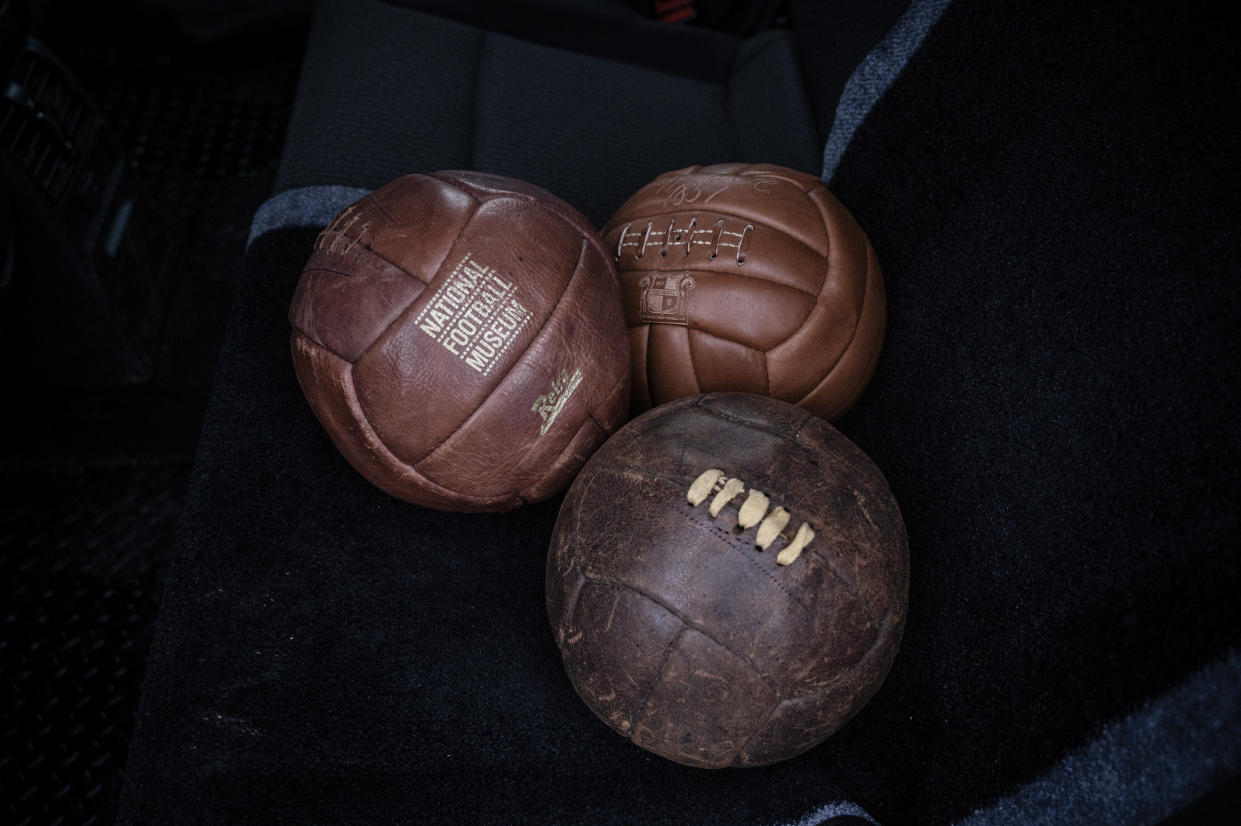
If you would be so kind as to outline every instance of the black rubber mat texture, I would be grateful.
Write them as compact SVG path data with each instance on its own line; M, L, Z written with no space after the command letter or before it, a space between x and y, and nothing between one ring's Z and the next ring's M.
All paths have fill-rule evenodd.
M24 387L27 403L22 410L3 412L5 424L20 423L0 430L0 454L35 458L107 458L119 448L140 459L192 455L252 215L270 193L296 86L307 23L296 19L207 44L190 40L157 17L93 16L85 9L36 33L86 86L129 155L130 168L150 197L156 218L174 244L170 293L163 319L153 378L143 386L90 388ZM74 425L89 420L89 433Z
M112 821L159 595L180 509L188 465L184 463L103 468L10 466L0 471L0 576L5 607L0 615L0 722L4 746L0 761L0 819L9 824L86 823Z
M107 17L83 7L72 16L51 19L38 34L86 85L129 153L132 171L144 185L177 248L178 287L170 299L154 380L141 386L82 389L23 388L18 405L6 405L0 415L0 727L0 821L10 824L113 823L151 637L199 427L252 215L270 191L295 88L306 26L298 21L212 43L191 42L162 20L109 6Z

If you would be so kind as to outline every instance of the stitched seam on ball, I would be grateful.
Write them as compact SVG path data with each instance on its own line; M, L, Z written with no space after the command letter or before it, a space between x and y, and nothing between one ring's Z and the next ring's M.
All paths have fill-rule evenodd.
M531 348L540 339L569 292L581 269L587 246L587 239L583 237L579 257L572 270L569 279L548 316L522 352L509 366L493 387L468 416L454 427L452 431L421 457L411 464L415 467L429 459L459 432L480 414L490 401L495 393L507 380L515 368L525 359Z
M875 641L857 663L838 676L815 691L802 696L781 701L781 703L820 697L836 690L838 686L856 677L858 673L888 647L882 644L884 636L890 632L891 621L886 616L877 622ZM897 652L893 650L892 659L894 660ZM877 685L873 691L879 690Z
M576 219L550 208L534 195L510 190L502 192L488 193L480 193L472 190L465 193L481 203L499 198L511 197L520 199L568 224L571 228L579 232L583 238L591 243L605 260L611 260L611 255L603 244L599 234L585 217L578 213ZM439 173L428 173L428 176L452 185L459 191L471 185L443 176ZM569 204L564 202L572 214L577 211ZM580 220L581 226L576 225Z
M589 417L606 437L610 432L599 420L597 414L600 409L608 409L616 396L622 391L625 385L625 378L622 378L617 385L604 399L596 409L588 413Z
M766 370L766 352L758 347L728 337L715 334L699 328L688 328L696 335L704 336L749 350L762 356L764 360L764 370ZM697 392L704 393L709 392L701 390ZM716 392L730 392L728 391L713 391ZM768 391L770 386L768 381Z
M699 210L689 209L680 209L675 212L700 212L706 214L727 216L748 223L755 224L754 216L741 215L737 212L716 208L714 203ZM781 234L811 251L815 256L826 257L826 252L821 252L809 243L778 227L768 224L761 224L765 228ZM646 215L627 215L626 219L635 222L644 220L651 221L657 217L672 214L667 209ZM831 240L825 229L825 235Z
M394 454L380 435L371 425L367 416L356 416L353 421L360 427L364 428L384 452L393 465L402 468L431 490L435 495L450 499L457 498L476 505L486 506L506 500L507 496L479 497L446 487L430 479ZM353 375L353 365L346 361L350 393L357 404L359 412L363 412L357 393Z
M642 375L645 385L646 397L654 406L654 394L650 379L651 373L652 349L653 325L648 323L646 326L646 343L644 355L644 369Z
M635 703L630 715L629 727L626 736L631 739L636 728L637 722L645 713L655 692L663 680L672 652L676 649L687 630L688 626L682 621L680 629L670 640L664 651L660 666L650 687L640 703Z
M545 466L547 470L529 484L527 488L534 487L546 480L550 474L556 471L561 467L561 463L565 456L570 450L583 430L592 423L602 431L602 427L588 412L586 420L582 421L578 428L552 460ZM534 499L530 498L519 489L516 493L523 506ZM603 430L603 434L606 438L607 432Z
M819 548L809 548L808 553L818 559L839 582L846 592L856 600L871 619L878 621L863 593L837 570L832 560L821 553ZM797 441L795 436L761 427L721 411L706 407L701 407L704 411L726 421L757 430L793 443L804 450L812 447ZM799 498L786 495L787 503L797 509L807 511L812 509ZM808 414L799 427L797 433L799 434L811 417ZM824 452L816 448L816 452L827 457ZM857 490L851 488L856 500Z
M556 629L557 637L557 645L561 652L563 660L563 643L568 630L573 626L580 600L581 593L586 580L584 574L573 561L570 565L571 570L577 573L576 580L572 590L572 597L564 612ZM576 551L576 544L561 549Z
M824 229L827 248L823 258L829 259L833 250L833 241L832 224L824 204L821 200L811 197L812 193L820 189L830 197L830 192L824 183L821 187L815 187L806 191L807 198L815 207L816 211L820 216ZM825 272L824 279L820 287L820 292L826 283L827 273Z
M808 555L819 560L824 566L840 584L843 590L851 596L860 606L869 619L877 623L881 622L881 618L876 616L864 593L858 590L856 585L848 580L839 572L831 559L825 556L817 549L808 549Z
M374 341L366 347L352 364L356 364L364 358L384 340L395 325L399 323L423 295L428 294L425 288L416 295L398 312L390 323L381 331L377 334ZM433 284L440 275L448 259L448 254L457 244L483 203L474 198L475 205L468 215L452 241L448 246L445 256L436 269L430 280L425 283L428 288ZM401 269L398 265L388 261L391 266Z
M386 210L379 202L378 200L373 197L373 193L369 193L362 199L368 202L388 219L390 223L395 223L395 219L393 215Z
M729 767L735 764L739 756L764 727L768 724L778 709L788 701L778 699L772 705L764 719L759 723L754 728L732 755L728 762Z
M323 272L341 276L347 278L353 277L353 274L344 272L343 271L321 266L307 266L302 272L303 275L312 272Z
M356 245L362 248L407 277L417 281L425 286L429 286L430 282L413 273L409 272L373 247L359 239L356 241Z
M645 598L677 618L687 628L691 628L705 637L735 658L749 667L753 672L772 692L778 699L782 699L780 693L764 674L762 674L754 663L734 651L710 633L691 621L679 611L661 599L632 584L589 575L583 572L587 581L610 585L617 587L624 587Z
M694 356L692 339L689 328L680 328L685 330L687 352L691 369L691 376L693 380L695 388L695 393L702 392L702 385L699 378Z
M805 411L805 414L801 422L791 436L789 440L796 442L805 428L807 424L811 419L813 415L809 411Z
M774 345L772 349L779 346L793 336L813 311L822 295L807 291L799 287L756 275L751 272L741 272L707 269L681 268L673 270L644 270L627 268L618 270L619 274L624 275L631 274L640 275L672 273L681 273L693 275L720 276L765 284L776 288L788 290L811 299L810 303L805 315L786 339Z
M883 651L889 648L883 642L883 637L889 630L890 623L885 616L876 632L876 639L859 661L840 675L815 691L796 697L779 699L773 705L767 717L751 732L742 745L734 754L731 765L776 713L783 706L797 701L816 700L835 691L839 685L854 679ZM854 714L840 721L835 730L839 730ZM868 697L867 702L878 690L880 686L875 686ZM854 710L855 715L866 703L861 703ZM892 652L893 661L897 652Z
M762 432L790 442L794 439L784 432L771 429L757 424L750 421L716 409L711 407L701 406L703 411L725 421Z
M857 323L854 324L849 340L840 351L836 359L831 366L827 368L826 375L809 391L802 396L799 403L817 392L831 379L834 372L851 348L855 340L862 321L865 317L867 306L873 297L868 278L864 281L862 303L859 310ZM868 243L867 250L867 275L869 276L871 251Z
M830 559L822 555L817 548L808 548L802 552L818 559L841 584L844 590L859 602L870 617L877 620L862 593L845 577L838 572ZM662 473L648 468L643 470L646 475L666 482L680 491L683 487L683 480L666 473ZM814 509L800 498L787 493L784 497L785 503L793 508L795 512L804 513ZM716 529L712 526L713 530L721 530L722 535L734 542L739 541L730 535L726 535L721 529ZM683 446L681 457L678 461L678 467L683 461L685 448ZM748 543L745 547L746 552L750 553ZM699 527L706 528L705 524L700 524Z
M877 269L877 265L872 247L867 243L867 279L864 287L863 302L859 312L858 321L848 344L844 349L832 370L849 354L866 314L872 295L869 278L872 262ZM850 393L845 395L850 404L857 401L866 385L873 375L878 364L882 349L882 334L880 340L880 346L875 348L867 362L867 366L857 374ZM802 398L806 398L818 389L817 385ZM828 375L820 383L820 387L830 376L831 370ZM835 415L836 411L832 411L831 415Z
M618 274L644 274L683 273L736 277L789 290L810 298L816 303L822 293L816 293L795 285L786 283L756 274L752 269L748 271L705 269L686 267L664 270L652 269L648 270L629 268L622 268L618 266ZM690 262L697 265L703 262Z
M813 618L813 614L808 606L803 603L779 580L773 572L762 567L756 559L758 552L749 540L740 540L734 535L715 525L707 525L690 518L686 518L690 525L703 532L716 534L726 542L729 547L743 556L754 568L762 573L769 579L788 597L790 601L802 608L808 617Z

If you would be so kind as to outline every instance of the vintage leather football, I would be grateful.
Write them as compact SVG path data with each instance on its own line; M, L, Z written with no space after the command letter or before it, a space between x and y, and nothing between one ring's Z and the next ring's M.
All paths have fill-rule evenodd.
M831 420L849 409L869 383L879 357L887 318L883 277L870 243L853 218L817 177L774 165L724 164L690 168L661 175L632 196L603 228L604 240L618 263L632 353L634 408L638 411L689 394L727 390L752 392L790 402Z
M556 522L547 565L546 589L549 618L571 683L590 709L616 731L646 749L682 764L709 768L762 765L789 758L823 741L857 712L880 686L896 654L905 621L908 586L908 551L902 516L882 474L858 448L824 421L786 403L754 395L729 393L684 398L655 409L628 423L591 458L570 489Z
M343 210L320 235L296 289L289 312L294 366L305 397L338 449L362 475L389 494L431 508L467 511L498 511L550 497L564 489L585 460L628 415L628 352L614 267L591 225L578 212L546 191L520 181L470 171L401 177Z

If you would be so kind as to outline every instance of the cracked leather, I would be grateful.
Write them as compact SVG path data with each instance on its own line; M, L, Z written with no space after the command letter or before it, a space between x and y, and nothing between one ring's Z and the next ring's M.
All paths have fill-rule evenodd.
M870 242L851 215L816 176L770 164L737 164L690 167L661 175L634 194L603 228L603 240L618 266L632 353L633 405L637 412L688 394L719 391L747 391L790 402L832 420L851 408L870 381L880 354L886 323L886 299L882 274Z
M508 178L472 172L443 172L397 179L342 211L319 237L295 291L289 311L293 365L308 403L340 452L369 481L395 497L432 508L467 511L500 511L560 493L588 457L628 417L628 352L614 267L592 226L577 211L541 188Z
M789 758L823 741L854 715L879 688L897 652L906 614L909 568L906 534L900 512L883 476L867 456L831 426L802 409L754 395L730 393L685 398L650 411L622 428L587 464L565 498L553 533L546 573L548 615L572 685L594 714L635 744L677 762L697 767L758 766ZM765 551L755 548L755 528L739 529L736 518L744 493L710 517L709 500L692 507L686 493L699 474L713 467L766 494L792 516L780 538ZM816 536L793 563L778 566L776 556L804 521Z

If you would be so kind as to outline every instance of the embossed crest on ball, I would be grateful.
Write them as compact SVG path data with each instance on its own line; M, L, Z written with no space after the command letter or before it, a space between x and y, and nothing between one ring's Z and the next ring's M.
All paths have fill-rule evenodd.
M677 324L683 325L687 323L689 294L696 284L690 273L676 273L674 274L646 276L640 280L639 285L641 292L641 319L649 323Z

